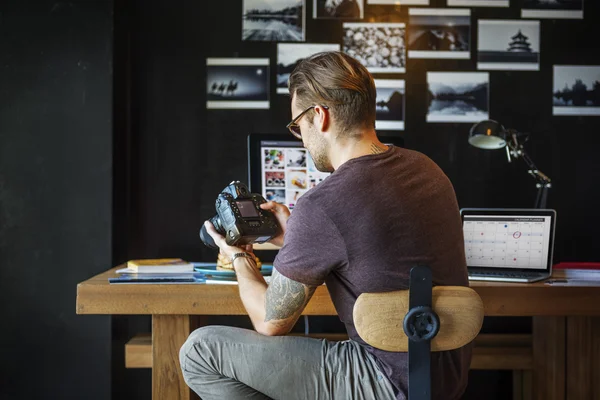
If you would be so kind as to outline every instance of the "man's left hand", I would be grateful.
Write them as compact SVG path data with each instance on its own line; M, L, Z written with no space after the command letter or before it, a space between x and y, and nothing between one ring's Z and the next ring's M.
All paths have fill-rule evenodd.
M213 239L215 243L220 249L220 253L226 256L230 260L235 253L246 252L253 253L253 248L252 244L246 245L236 246L232 246L228 245L224 236L217 232L213 225L210 221L205 221L204 226L205 224L206 229L209 234Z

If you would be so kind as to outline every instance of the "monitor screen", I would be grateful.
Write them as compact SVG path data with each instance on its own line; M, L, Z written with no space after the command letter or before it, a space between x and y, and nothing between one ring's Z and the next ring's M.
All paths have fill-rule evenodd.
M553 220L551 213L544 214L532 212L528 215L525 211L512 213L508 211L501 213L486 212L478 213L474 211L463 216L463 226L466 258L468 267L506 268L524 270L546 270L551 262L553 229Z
M291 211L300 197L310 189L318 184L328 177L330 173L324 173L317 170L309 153L303 146L301 141L294 139L291 135L275 134L250 134L248 138L248 159L249 187L251 192L260 194L268 201L275 201L286 205ZM388 137L378 136L383 143L392 144L399 147L403 146L403 139L399 137Z

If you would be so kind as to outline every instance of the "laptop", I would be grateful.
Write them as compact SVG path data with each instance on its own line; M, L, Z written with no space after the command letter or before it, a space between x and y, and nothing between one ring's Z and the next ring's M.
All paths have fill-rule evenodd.
M550 277L552 268L556 217L556 210L546 209L504 209L464 208L459 211L462 218L467 266L470 280L521 282L533 282L542 280Z

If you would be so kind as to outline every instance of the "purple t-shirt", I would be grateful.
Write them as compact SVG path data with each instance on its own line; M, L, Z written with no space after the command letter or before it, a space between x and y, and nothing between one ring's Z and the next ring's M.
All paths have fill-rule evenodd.
M433 161L421 153L392 146L387 152L351 159L343 164L325 180L300 198L289 219L283 245L274 262L277 271L290 279L309 285L320 285L325 282L341 320L345 325L350 338L364 345L374 356L392 384L398 399L404 399L408 391L408 354L378 350L365 344L354 329L353 308L358 295L367 292L380 292L408 289L410 269L417 265L428 265L432 271L434 285L453 285L468 286L462 226L455 194L451 182ZM458 350L432 353L432 398L454 399L460 397L466 388L471 349L470 344Z

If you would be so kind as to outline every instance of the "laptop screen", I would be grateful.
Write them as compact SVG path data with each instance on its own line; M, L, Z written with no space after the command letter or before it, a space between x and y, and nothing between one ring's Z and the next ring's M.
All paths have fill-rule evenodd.
M548 270L551 265L554 226L553 211L547 212L541 211L528 213L524 210L511 212L507 209L497 213L491 210L484 212L463 212L463 226L466 258L468 267L479 267L501 269L534 270L543 271Z

